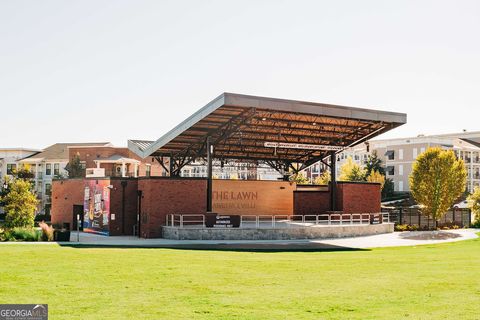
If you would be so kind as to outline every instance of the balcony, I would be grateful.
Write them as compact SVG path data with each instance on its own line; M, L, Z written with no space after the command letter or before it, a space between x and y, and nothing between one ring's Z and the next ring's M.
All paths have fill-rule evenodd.
M121 172L117 172L114 170L105 170L105 177L122 177L122 173ZM125 177L135 177L134 173L132 172L126 172Z

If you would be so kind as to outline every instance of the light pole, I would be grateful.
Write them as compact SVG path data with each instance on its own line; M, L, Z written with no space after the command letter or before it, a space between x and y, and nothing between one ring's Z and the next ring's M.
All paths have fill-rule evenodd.
M80 220L80 216L81 215L77 214L77 242L81 242L79 240L79 228Z

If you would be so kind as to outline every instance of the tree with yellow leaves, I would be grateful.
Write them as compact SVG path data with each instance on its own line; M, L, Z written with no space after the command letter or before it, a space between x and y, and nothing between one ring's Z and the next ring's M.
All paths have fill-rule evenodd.
M367 182L376 183L380 183L381 185L381 189L382 191L385 184L385 176L378 171L376 170L372 171L371 171L367 178Z
M352 158L348 157L346 161L340 168L340 172L339 181L365 181L365 171L361 166L354 162Z
M428 149L418 157L413 165L413 169L409 179L412 196L421 207L421 213L435 220L435 229L437 226L437 220L441 218L460 196L465 191L466 185L467 174L463 160L457 159L453 151L441 149L437 147Z

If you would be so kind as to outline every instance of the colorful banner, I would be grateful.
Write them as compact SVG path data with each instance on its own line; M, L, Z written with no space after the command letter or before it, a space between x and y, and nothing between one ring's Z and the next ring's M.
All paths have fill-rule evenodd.
M110 203L110 187L109 189L110 181L108 180L86 180L84 192L84 232L94 233L109 236Z

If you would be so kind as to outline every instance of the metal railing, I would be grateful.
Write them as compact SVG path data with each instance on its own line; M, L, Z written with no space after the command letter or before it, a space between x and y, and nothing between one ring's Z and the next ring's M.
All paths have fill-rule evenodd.
M352 214L330 214L308 215L240 215L240 228L290 228L310 226L351 225L357 225L370 224L372 214L368 213L356 213ZM166 226L185 228L191 227L193 228L206 227L204 214L170 214L166 216ZM389 213L378 213L377 216L381 215L384 222L389 222Z
M383 208L382 211L383 221L402 225L403 224L415 226L422 228L429 228L434 226L435 221L432 219L422 214L420 208L402 207L398 207L396 208ZM449 209L437 222L439 226L454 224L463 227L469 227L472 220L471 210L464 208L457 208L453 209Z

